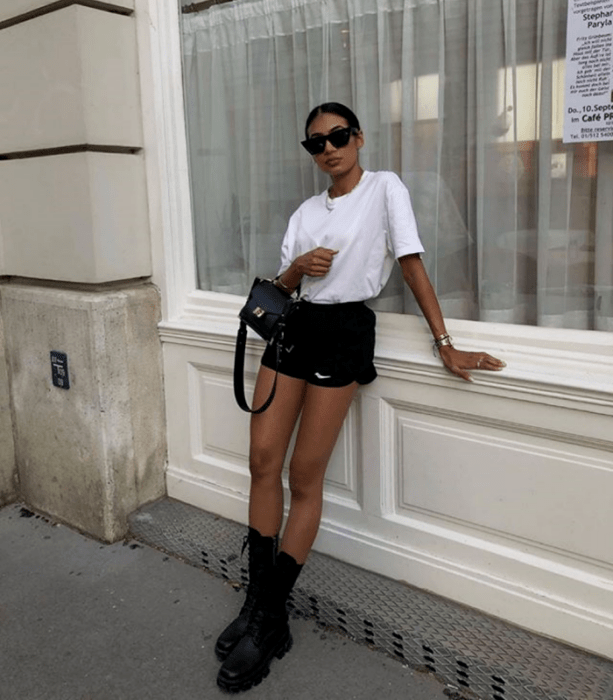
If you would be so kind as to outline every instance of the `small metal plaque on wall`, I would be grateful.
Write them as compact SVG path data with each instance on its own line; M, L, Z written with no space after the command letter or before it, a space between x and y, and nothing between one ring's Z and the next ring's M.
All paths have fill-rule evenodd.
M67 357L66 353L55 351L50 352L53 385L65 389L69 389L70 387L68 370Z

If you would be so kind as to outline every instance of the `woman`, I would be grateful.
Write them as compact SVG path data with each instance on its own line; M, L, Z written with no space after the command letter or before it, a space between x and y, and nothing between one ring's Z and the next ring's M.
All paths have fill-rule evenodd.
M325 470L349 407L360 384L367 384L377 377L374 366L375 314L362 302L379 294L389 277L395 258L400 262L404 278L422 309L447 370L470 382L469 369L501 370L505 363L487 354L455 350L447 333L441 311L421 259L422 250L407 189L393 172L365 172L359 164L359 151L365 141L357 117L349 108L334 102L316 106L307 119L303 144L319 168L332 178L329 190L305 201L292 216L283 242L281 271L275 282L283 289L294 292L300 284L302 301L288 323L284 339L275 400L265 412L252 416L250 456L251 486L249 508L249 584L245 603L239 615L217 639L216 654L224 662L217 677L219 686L233 692L250 688L267 675L272 657L281 658L292 646L285 603L313 544L320 524ZM301 418L289 472L291 502L286 526L278 553L277 544L283 513L282 465L299 413ZM276 351L269 346L263 355L253 400L258 406L268 397L275 374Z

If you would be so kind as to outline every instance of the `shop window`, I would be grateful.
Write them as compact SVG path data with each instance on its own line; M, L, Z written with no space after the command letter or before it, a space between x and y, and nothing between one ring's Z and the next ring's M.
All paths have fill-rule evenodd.
M613 186L613 150L608 143L562 144L567 3L563 1L520 0L486 3L475 0L407 1L401 0L244 0L226 3L203 3L183 8L184 72L199 288L244 296L254 275L274 275L278 268L281 241L289 215L306 198L328 186L300 146L305 116L315 104L332 99L352 106L362 122L366 140L361 160L365 168L396 170L409 189L427 253L425 260L445 314L452 318L582 329L613 329L612 258L613 221L604 201ZM416 306L397 273L375 303L375 309L415 314Z

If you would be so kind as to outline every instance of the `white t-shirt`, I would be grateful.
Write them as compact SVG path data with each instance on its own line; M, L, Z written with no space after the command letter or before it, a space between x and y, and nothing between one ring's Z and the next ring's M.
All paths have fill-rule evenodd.
M330 200L326 191L305 201L291 216L282 246L280 273L286 270L295 258L320 246L338 251L326 276L322 277L303 276L301 283L301 298L316 303L329 304L368 300L377 296L388 280L395 260L405 255L424 252L419 236L408 190L395 173L384 171L376 172L364 171L362 178L353 190L345 195Z

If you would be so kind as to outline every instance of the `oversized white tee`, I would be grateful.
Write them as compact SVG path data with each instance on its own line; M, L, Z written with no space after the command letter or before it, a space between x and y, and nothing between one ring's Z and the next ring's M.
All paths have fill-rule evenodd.
M364 171L361 180L350 193L331 199L325 191L306 200L291 216L282 246L280 274L286 270L295 258L320 246L338 251L326 276L322 277L303 276L301 283L301 298L315 303L330 304L367 300L377 296L388 280L395 260L405 255L425 251L420 240L408 190L395 173L384 171L375 172Z

